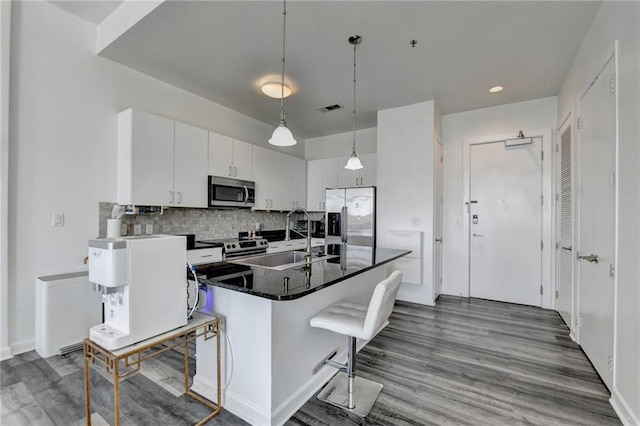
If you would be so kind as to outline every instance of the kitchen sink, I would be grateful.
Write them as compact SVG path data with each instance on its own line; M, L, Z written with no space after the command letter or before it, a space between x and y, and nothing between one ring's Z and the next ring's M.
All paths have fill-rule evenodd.
M231 263L262 268L281 271L282 270L304 266L306 264L305 253L304 251L288 251L285 252L255 256L244 258L229 260L227 262ZM336 257L338 255L322 255L319 253L312 253L311 262L317 262Z

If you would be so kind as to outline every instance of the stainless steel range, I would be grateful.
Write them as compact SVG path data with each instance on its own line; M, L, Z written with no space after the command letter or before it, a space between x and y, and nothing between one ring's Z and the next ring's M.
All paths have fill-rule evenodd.
M207 244L223 244L224 259L230 259L239 257L266 253L268 242L266 239L259 237L249 239L229 239L207 240L201 240L200 243Z

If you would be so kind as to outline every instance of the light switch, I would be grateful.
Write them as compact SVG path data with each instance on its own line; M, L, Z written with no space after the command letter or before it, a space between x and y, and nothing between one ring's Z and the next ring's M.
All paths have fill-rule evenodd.
M52 219L52 226L55 227L60 227L64 226L64 214L62 213L54 213Z

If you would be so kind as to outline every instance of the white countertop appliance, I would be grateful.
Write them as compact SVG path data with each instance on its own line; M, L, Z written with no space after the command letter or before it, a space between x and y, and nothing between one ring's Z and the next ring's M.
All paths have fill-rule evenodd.
M187 324L185 277L186 273L186 237L169 235L148 235L131 237L98 239L89 241L89 279L102 294L104 306L104 323L91 327L89 338L109 351L127 346Z

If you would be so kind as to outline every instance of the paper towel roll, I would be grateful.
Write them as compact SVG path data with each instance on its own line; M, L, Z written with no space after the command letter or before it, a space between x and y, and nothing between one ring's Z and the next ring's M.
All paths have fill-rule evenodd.
M107 219L107 238L117 238L121 236L121 219Z

